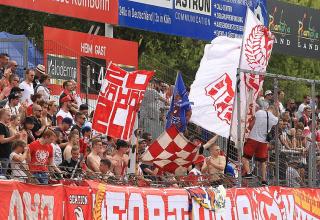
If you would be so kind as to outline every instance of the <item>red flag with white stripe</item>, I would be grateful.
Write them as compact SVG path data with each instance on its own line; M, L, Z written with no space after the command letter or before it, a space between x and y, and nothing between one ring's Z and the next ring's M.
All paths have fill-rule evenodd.
M116 138L126 140L130 139L136 116L143 98L148 84L154 73L151 71L139 70L131 72L128 72L124 70L112 63L111 63L107 69L105 78L102 83L95 112L93 119L92 128L98 132Z
M157 138L148 148L142 157L142 161L148 162L152 162L158 167L164 171L177 174L178 175L185 174L188 168L192 163L195 159L198 154L198 147L193 144L181 133L180 134L178 130L173 124Z

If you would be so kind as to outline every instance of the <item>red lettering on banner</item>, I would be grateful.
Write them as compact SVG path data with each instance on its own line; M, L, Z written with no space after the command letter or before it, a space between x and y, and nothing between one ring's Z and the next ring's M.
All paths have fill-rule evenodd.
M213 106L217 112L218 119L219 118L229 124L231 123L232 113L233 106L234 92L232 84L232 81L230 77L226 72L225 74L216 80L212 82L206 87L205 88L205 93L206 95L211 97L214 101L214 102Z

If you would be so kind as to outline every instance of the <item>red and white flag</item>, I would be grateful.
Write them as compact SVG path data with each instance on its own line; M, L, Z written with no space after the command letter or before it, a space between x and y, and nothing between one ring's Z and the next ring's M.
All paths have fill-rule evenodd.
M223 137L229 137L235 91L236 75L240 57L241 43L241 39L234 39L226 37L217 37L210 44L206 45L202 59L194 81L191 86L189 97L190 102L195 102L192 106L192 112L191 121L200 126Z
M242 52L239 65L240 69L257 71L260 72L265 72L270 58L274 41L274 37L270 31L260 22L251 10L247 8L246 22L245 25L242 46ZM240 84L240 101L241 123L241 137L244 138L249 134L248 126L253 119L256 109L256 100L263 85L264 77L263 75L259 75L246 73L241 73L240 76L241 81ZM238 125L237 114L237 106L235 102L235 107L233 113L231 136L232 136L233 140L237 140L237 129Z
M150 71L140 70L129 72L124 70L112 63L111 62L106 72L105 78L102 83L93 119L92 128L98 132L116 138L125 140L129 140L131 136L137 113L144 96L144 94L148 84L154 73Z
M164 171L172 173L179 175L186 174L188 168L192 163L195 159L198 154L198 147L191 143L188 139L184 137L182 133L179 133L178 129L173 125L172 125L157 138L148 148L142 157L142 161L147 162L151 162Z

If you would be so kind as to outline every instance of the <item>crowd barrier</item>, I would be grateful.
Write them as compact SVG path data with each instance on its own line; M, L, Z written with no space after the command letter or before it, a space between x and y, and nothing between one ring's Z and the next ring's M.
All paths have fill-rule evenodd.
M72 220L98 219L119 220L145 220L149 219L156 220L186 220L191 219L196 220L263 219L320 219L320 189L302 188L297 189L280 187L248 188L233 188L227 190L225 201L225 208L213 211L204 208L195 201L190 199L186 190L178 188L148 188L136 187L112 186L91 181L86 181L80 186L64 184L47 186L32 185L10 180L6 181L0 181L0 219L28 219L32 220L37 219L57 220L61 219Z

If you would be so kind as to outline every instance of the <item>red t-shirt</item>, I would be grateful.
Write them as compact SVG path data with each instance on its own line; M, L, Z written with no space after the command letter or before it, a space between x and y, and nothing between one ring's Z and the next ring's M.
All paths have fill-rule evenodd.
M84 139L85 138L81 138L79 141L80 149L80 153L84 154L83 155L83 156L87 156L87 149L88 145Z
M33 109L33 104L32 104L28 106L26 110L26 115L27 117L32 116L33 112L32 107Z
M37 141L33 141L29 146L31 158L31 162L29 166L30 171L34 173L37 172L43 172L48 171L49 159L52 158L53 158L53 150L51 145L50 144L42 145L39 140L35 140Z

